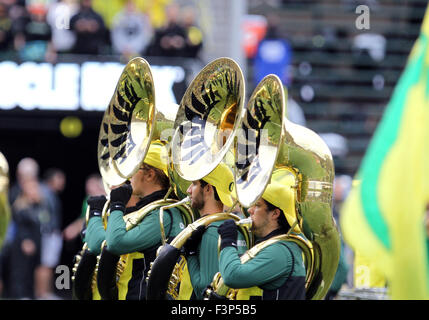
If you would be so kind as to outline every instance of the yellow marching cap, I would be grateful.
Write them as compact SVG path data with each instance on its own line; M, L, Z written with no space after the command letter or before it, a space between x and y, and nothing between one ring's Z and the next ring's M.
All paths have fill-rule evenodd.
M278 169L272 174L271 181L263 193L262 198L282 210L291 228L297 219L296 214L295 202L296 200L296 191L294 187L296 183L295 177L289 170L285 169ZM300 227L298 223L294 228L293 231L297 233L301 233Z
M161 170L168 176L167 161L167 152L166 148L161 142L155 141L153 142L152 142L146 155L144 159L144 163L145 163Z
M203 180L208 183L215 187L220 199L224 205L229 206L227 207L232 207L234 203L234 199L231 194L233 194L234 190L234 179L233 174L227 165L221 162L215 169L202 179Z

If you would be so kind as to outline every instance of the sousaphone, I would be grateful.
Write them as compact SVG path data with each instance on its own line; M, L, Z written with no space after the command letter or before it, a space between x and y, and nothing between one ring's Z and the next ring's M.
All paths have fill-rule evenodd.
M245 110L244 103L245 82L241 69L231 58L218 58L203 68L187 89L181 101L174 126L175 130L171 145L172 154L169 169L172 175L180 177L188 181L195 181L203 178L218 166L232 146L238 129L240 128ZM172 242L161 247L155 260L151 267L150 274L148 278L147 295L147 300L178 299L177 289L183 275L183 266L185 259L181 254L181 248L195 229L202 224L206 226L215 221L230 218L239 220L239 217L228 212L204 217L197 220L184 229Z
M178 105L156 105L154 82L150 66L145 59L138 57L129 61L120 76L115 90L110 102L104 113L100 127L98 143L98 162L99 168L107 194L109 194L111 187L119 185L131 178L140 167L147 153L151 143L167 144L176 116ZM168 192L165 198L142 208L123 217L128 231L138 224L148 213L156 208L178 202L173 198L168 198L172 193ZM86 248L84 243L84 247L75 266L73 279L74 285L78 284L76 299L84 299L91 298L91 294L89 294L88 271L84 277L79 277L79 266L84 264L83 257ZM98 266L103 264L102 255L95 260L92 258L86 269L96 269L91 277L92 287L94 287L96 282L94 278L111 278L110 274L106 275L103 270L98 270ZM186 225L194 220L192 211L185 203L178 207L184 219ZM121 256L116 269L117 277L121 276L127 262L127 255ZM105 206L102 214L104 226L106 229L109 212L109 200ZM170 178L171 185L175 186L174 181ZM178 186L179 191L183 184L182 180L182 185ZM104 281L100 282L104 286Z
M306 299L323 299L333 280L338 265L340 249L340 239L332 213L332 199L334 172L334 167L331 152L322 139L310 129L290 122L285 116L286 100L286 92L278 76L268 75L258 85L250 98L247 109L237 141L236 152L236 173L238 177L236 185L238 199L243 206L250 207L254 201L252 194L262 194L270 181L282 178L286 175L292 176L295 182L294 202L292 206L296 219L295 224L291 226L291 230L298 230L298 232L289 232L286 237L288 241L292 241L299 245L303 252L306 269ZM221 276L217 274L212 284L213 290L218 294L234 299L235 293L224 285ZM261 248L255 247L242 257L242 263L252 258Z

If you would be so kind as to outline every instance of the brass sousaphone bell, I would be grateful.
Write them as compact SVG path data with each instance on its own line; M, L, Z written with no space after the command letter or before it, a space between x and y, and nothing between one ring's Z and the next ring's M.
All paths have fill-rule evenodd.
M128 62L119 78L117 86L108 107L105 111L99 133L98 148L98 161L100 172L105 182L111 186L119 185L134 175L139 168L150 146L151 142L162 139L162 131L172 127L177 110L177 105L161 106L156 105L154 82L150 66L145 59L138 57Z
M173 132L174 125L179 106L175 104L156 104L154 81L150 66L145 59L139 57L131 60L126 66L120 77L114 94L108 107L105 112L100 130L98 144L98 161L101 175L107 186L119 185L133 176L143 162L150 145L153 141L158 141L169 149L169 141ZM177 176L173 176L169 173L170 184L179 198L183 198L189 183ZM103 219L106 223L108 214L105 210Z

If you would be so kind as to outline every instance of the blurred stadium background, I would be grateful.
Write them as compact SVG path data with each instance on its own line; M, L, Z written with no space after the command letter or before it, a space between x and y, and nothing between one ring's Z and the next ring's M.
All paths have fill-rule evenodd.
M146 14L152 30L144 39L149 44L138 52L117 52L113 39L114 18L126 5L126 0L93 0L91 6L104 20L106 31L96 53L80 52L73 47L58 49L65 37L74 32L71 25L72 15L79 8L79 1L19 0L0 0L0 150L9 161L11 181L13 182L17 163L24 157L32 157L38 161L42 172L51 166L63 169L67 176L66 190L61 195L64 209L63 226L67 225L79 215L85 192L84 185L86 176L98 171L97 154L98 134L102 115L111 97L122 67L133 56L144 56L155 69L159 100L179 103L188 83L205 64L218 57L227 56L236 60L242 68L247 81L246 91L249 96L264 72L276 70L289 90L291 119L306 125L324 138L333 152L337 174L354 175L403 69L412 46L418 35L427 4L427 0L319 0L176 0L136 0L135 12ZM191 8L196 15L192 27L185 30L196 47L195 51L184 53L161 53L155 49L149 50L155 31L167 21L167 7L175 2L182 13ZM43 38L47 46L28 46L30 37L23 41L20 34L25 33L27 23L44 23L49 26L51 38ZM79 248L78 244L73 247L65 247L64 262ZM12 23L22 15L27 19L14 29ZM368 8L368 25L358 23ZM70 10L57 9L59 5L67 5ZM263 40L267 40L265 48L261 46Z

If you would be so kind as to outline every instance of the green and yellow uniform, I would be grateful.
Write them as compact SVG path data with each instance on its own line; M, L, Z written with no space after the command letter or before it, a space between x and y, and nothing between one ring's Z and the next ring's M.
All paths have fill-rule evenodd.
M102 208L107 199L103 196L97 196L93 197L86 197L83 206L85 214L88 206L87 201L91 202L87 224L82 232L84 245L83 250L74 258L79 258L79 262L76 266L73 279L73 299L94 300L99 300L100 298L94 273L96 269L97 257L100 253L101 249L101 245L105 238L105 232L102 221Z
M106 233L101 216L94 216L89 219L85 234L84 241L86 243L89 250L92 254L96 256L100 255L101 251L101 247L104 240L106 240ZM92 300L100 300L101 298L97 286L96 281L94 281L92 288ZM131 207L126 209L126 214L131 213L141 208L146 202L141 200L135 207ZM128 258L131 259L131 257Z
M219 268L224 282L228 287L239 289L236 296L237 300L259 299L268 300L305 299L305 279L306 273L301 250L294 242L280 240L264 247L252 258L243 263L240 259L240 254L238 250L232 246L228 246L222 249L219 260ZM266 241L274 237L282 234L281 228L272 232L265 237L256 241L255 245L262 244Z
M105 229L104 229L101 216L93 217L88 221L84 240L87 245L90 252L96 256L100 255L101 249L101 245L105 238ZM94 281L92 287L92 300L100 300L100 295L97 286L96 281Z
M226 220L222 220L211 223L207 228L202 237L201 242L198 248L198 255L187 257L187 265L193 292L191 299L201 300L203 297L203 293L207 286L211 284L214 276L219 270L219 254L218 256L219 249L218 245L219 241L219 235L216 229ZM236 250L239 255L243 254L247 249L247 245L244 236L240 233L238 233L237 248Z
M159 209L156 209L147 214L141 222L133 228L127 231L122 211L118 210L112 211L109 217L106 232L106 249L113 255L121 256L126 262L125 268L121 274L116 284L118 291L118 299L123 300L141 300L146 298L146 277L150 267L150 263L155 259L157 249L162 244L160 224ZM173 239L184 227L184 223L180 211L176 208L172 208L164 211L163 221L166 238ZM167 190L160 190L142 199L140 207L163 198Z

